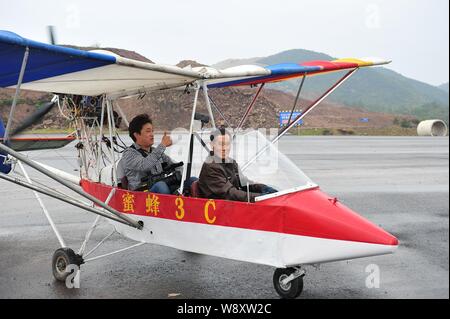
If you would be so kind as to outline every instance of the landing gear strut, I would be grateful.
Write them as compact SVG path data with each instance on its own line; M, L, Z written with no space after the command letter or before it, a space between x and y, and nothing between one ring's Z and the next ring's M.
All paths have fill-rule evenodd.
M300 267L293 267L291 268L277 268L274 273L273 280L274 287L277 292L281 298L286 299L294 299L298 297L301 293L303 289L303 278L305 274L305 271L300 269Z

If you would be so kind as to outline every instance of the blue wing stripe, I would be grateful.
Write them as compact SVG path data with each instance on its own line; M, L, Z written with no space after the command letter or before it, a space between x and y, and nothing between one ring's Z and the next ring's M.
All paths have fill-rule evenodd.
M236 85L243 85L247 83L251 83L255 81L260 82L264 82L284 76L288 77L292 75L298 74L299 76L305 73L308 73L320 71L322 68L319 66L303 66L293 63L285 63L281 64L277 64L264 67L271 71L271 75L248 78L236 80L217 83L208 84L208 88L218 88Z
M115 57L108 55L51 45L29 40L7 31L0 31L0 87L5 87L13 85L17 83L24 54L27 46L29 47L29 56L23 81L25 83L65 74L94 68L116 63Z

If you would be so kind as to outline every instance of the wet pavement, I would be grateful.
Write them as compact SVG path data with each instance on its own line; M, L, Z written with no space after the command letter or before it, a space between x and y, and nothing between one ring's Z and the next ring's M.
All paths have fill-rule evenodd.
M280 143L279 148L330 196L335 196L348 207L398 237L400 244L396 254L324 264L317 268L307 266L302 298L449 298L449 138L419 137L302 137L286 136ZM52 254L60 246L32 193L0 179L0 298L279 298L271 284L274 268L208 256L194 254L156 245L147 245L83 265L81 275L81 288L69 289L53 279L51 267ZM44 196L44 201L68 245L77 251L95 216ZM76 154L73 143L60 150L28 152L31 158L77 174ZM123 248L134 243L116 234L99 249L99 254ZM111 226L105 223L93 234L90 248L110 232ZM374 271L379 272L379 287L367 288L366 281ZM38 181L57 185L43 176ZM33 172L31 176L42 176Z

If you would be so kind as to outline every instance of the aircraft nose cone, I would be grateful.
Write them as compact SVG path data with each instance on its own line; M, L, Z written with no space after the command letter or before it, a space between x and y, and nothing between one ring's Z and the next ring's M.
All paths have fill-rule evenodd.
M399 243L397 238L371 222L356 213L341 203L337 198L333 198L325 194L318 189L315 189L293 194L292 198L287 202L291 203L286 218L287 223L286 230L289 233L293 233L305 236L366 243L393 246L397 246Z

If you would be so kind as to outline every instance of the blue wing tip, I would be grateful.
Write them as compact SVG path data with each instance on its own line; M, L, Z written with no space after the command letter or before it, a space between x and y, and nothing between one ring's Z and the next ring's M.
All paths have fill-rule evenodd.
M15 44L22 44L25 42L24 38L13 32L5 30L0 30L0 39L1 41Z

